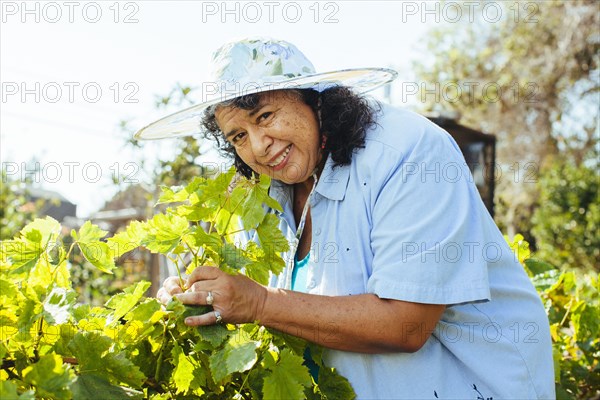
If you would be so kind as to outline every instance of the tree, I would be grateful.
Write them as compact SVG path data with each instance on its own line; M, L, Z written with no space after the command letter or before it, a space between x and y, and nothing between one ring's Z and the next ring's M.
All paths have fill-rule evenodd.
M541 176L540 183L540 191L539 206L536 210L533 217L533 234L538 244L538 254L542 259L553 260L556 265L566 265L592 271L600 271L600 176L597 170L583 165L578 167L568 162L559 161Z
M421 94L424 112L440 108L457 111L462 115L462 123L484 131L496 134L498 138L498 160L501 167L498 189L500 196L497 209L497 222L512 235L517 231L528 232L530 228L528 221L538 192L537 173L559 153L578 166L598 143L597 125L598 117L600 27L600 3L594 0L575 0L577 1L496 2L494 7L500 7L502 17L496 22L483 2L473 11L463 5L462 15L474 15L473 23L447 24L431 32L427 42L427 53L422 64L414 66L425 90ZM440 96L427 96L433 88L439 92ZM526 179L528 172L534 172L533 179Z

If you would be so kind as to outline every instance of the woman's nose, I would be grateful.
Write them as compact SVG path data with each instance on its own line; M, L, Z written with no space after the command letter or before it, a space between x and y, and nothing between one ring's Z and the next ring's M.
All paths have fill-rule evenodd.
M253 129L248 132L250 138L252 151L256 157L263 157L268 154L270 146L273 142L273 138L266 132L262 129Z

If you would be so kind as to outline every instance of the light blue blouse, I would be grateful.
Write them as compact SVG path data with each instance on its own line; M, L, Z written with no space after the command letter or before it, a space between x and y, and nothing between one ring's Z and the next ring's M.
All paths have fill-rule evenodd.
M447 308L426 344L416 353L365 354L327 349L324 360L349 379L359 398L369 399L472 398L554 398L554 373L548 321L542 304L535 290L484 206L460 150L449 134L425 118L414 113L384 105L377 127L368 132L365 147L355 153L350 165L333 168L331 157L327 161L311 201L312 234L311 261L306 267L306 293L339 296L373 293L382 298L433 304L446 304ZM272 286L291 289L297 240L291 200L293 192L288 185L273 181L270 193L283 205L280 227L290 242L291 251L284 255L287 265L283 273L271 280ZM397 335L423 334L429 328L407 324Z

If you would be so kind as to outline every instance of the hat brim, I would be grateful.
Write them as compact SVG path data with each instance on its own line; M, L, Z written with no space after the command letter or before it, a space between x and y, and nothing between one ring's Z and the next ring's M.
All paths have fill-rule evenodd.
M385 68L362 68L358 69L349 69L309 75L298 77L244 85L235 91L228 91L203 100L202 102L166 116L138 130L134 135L134 139L145 140L152 140L197 134L201 132L201 120L204 111L207 107L245 95L280 89L303 89L310 88L321 91L334 86L341 86L348 87L359 93L365 93L387 84L397 78L397 71Z

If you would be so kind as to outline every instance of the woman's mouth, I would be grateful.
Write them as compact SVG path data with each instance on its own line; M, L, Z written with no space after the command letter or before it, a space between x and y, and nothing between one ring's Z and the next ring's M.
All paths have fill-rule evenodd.
M291 149L292 145L291 144L286 147L286 148L276 159L269 163L267 163L268 166L273 168L274 170L278 170L282 168L283 167Z

